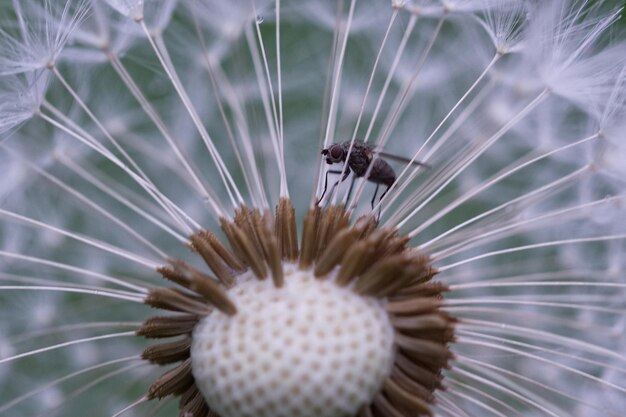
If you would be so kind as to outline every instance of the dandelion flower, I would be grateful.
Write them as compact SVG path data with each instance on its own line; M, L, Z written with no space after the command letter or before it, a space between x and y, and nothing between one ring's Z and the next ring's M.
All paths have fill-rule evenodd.
M239 417L556 416L621 416L626 405L625 268L626 42L618 23L623 10L607 1L436 0L315 2L130 0L13 0L0 6L0 261L0 415Z

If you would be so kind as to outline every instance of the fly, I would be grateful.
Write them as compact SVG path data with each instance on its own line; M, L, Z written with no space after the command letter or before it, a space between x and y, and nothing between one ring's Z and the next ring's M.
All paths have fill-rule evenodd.
M416 161L411 161L410 159L387 153L378 151L373 147L359 140L355 140L352 147L343 176L332 186L331 193L337 185L345 180L352 171L354 173L348 193L347 201L351 194L355 179L356 178L364 177L372 164L367 180L377 185L371 203L373 209L380 184L387 187L380 197L379 202L384 197L396 180L396 175L393 169L382 157L404 163L429 168L431 167L427 164ZM345 163L350 147L351 140L346 142L332 144L327 148L322 150L321 154L325 156L327 164ZM341 174L343 170L327 170L325 177L324 191L316 204L321 202L327 190L328 180L328 174Z

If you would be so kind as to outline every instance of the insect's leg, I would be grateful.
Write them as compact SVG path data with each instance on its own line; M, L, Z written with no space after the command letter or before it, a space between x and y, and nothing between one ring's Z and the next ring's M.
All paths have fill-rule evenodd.
M316 205L319 205L321 201L322 201L327 190L328 179L328 175L331 174L340 174L344 171L340 170L327 170L325 176L324 189L322 194L316 203ZM331 194L336 186L345 179L350 172L348 169L344 174L342 178L334 183L331 189Z
M348 204L350 200L351 194L353 190L353 188L356 178L356 176L353 176L351 179L351 181L347 196L346 200L346 204Z
M382 194L379 200L379 202L383 199L391 187L391 186L390 184Z
M388 185L388 186L385 190L381 195L379 202L380 203L391 187L391 185ZM382 206L379 206L377 220L379 220L381 213ZM374 199L372 199L372 207L373 209L374 203L375 195L374 194ZM378 185L376 190L377 192L378 190Z
M347 168L340 179L335 182L332 187L330 193L332 197L332 195L336 187L347 178L350 173L351 172L349 168ZM335 171L330 171L328 172L336 173L338 174L342 172L341 170L337 170Z
M377 194L379 189L379 184L376 184L375 192L374 193L373 197L371 201L371 206L372 210L373 210L376 197Z

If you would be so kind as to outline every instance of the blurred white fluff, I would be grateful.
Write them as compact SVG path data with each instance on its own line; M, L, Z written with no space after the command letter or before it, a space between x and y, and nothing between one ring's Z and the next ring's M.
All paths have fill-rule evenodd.
M625 65L626 55L625 45L622 43L610 48L603 48L598 47L610 26L621 16L622 8L618 8L599 18L593 14L595 6L584 3L561 4L557 2L551 2L533 12L537 15L531 17L531 27L528 34L528 43L533 46L528 50L527 57L530 62L530 68L535 68L544 88L586 106L601 102L606 102L616 77Z
M0 82L0 134L7 133L33 117L40 107L45 95L49 78L47 74L35 73L28 73L24 74L5 76Z
M12 7L15 14L15 20L4 23L0 30L0 75L15 74L42 69L55 62L61 52L73 30L77 27L88 12L89 1L85 0L73 2L59 2L48 0L41 2L21 2L17 0L13 0L10 5L6 4L1 7L8 11Z
M139 20L143 18L144 6L144 0L106 0L104 1L120 13L126 16L130 17L135 20Z

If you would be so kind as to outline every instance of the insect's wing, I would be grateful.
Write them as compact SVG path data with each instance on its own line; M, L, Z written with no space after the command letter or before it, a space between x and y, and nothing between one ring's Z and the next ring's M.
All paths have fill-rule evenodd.
M387 152L376 151L376 152L379 156L383 158L397 161L402 163L409 164L416 166L418 166L431 169L431 165L418 161L411 161L411 159L392 154L386 153Z

